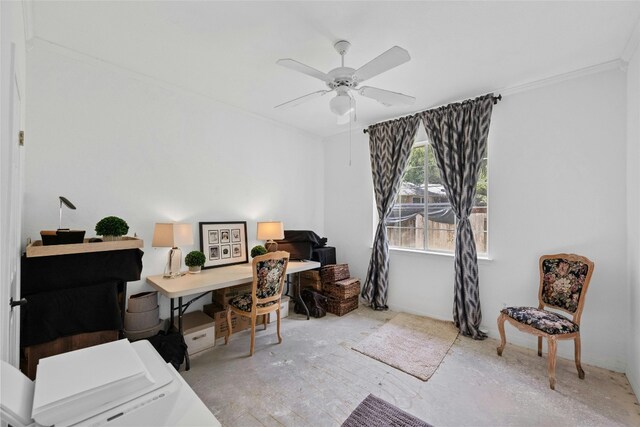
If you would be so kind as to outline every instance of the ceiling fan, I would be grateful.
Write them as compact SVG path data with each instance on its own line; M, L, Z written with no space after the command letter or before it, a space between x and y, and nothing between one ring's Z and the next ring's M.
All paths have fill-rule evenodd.
M274 108L292 107L334 91L337 95L329 102L330 110L338 116L338 124L350 122L350 113L355 110L355 99L351 93L356 91L359 95L376 100L386 106L403 105L413 105L416 98L404 94L368 86L358 86L362 82L411 60L409 53L404 49L398 46L394 46L358 69L344 67L344 58L349 49L350 45L349 41L342 40L335 43L334 47L341 56L341 66L326 73L292 59L279 59L277 64L313 77L323 81L329 89L313 92L278 105Z

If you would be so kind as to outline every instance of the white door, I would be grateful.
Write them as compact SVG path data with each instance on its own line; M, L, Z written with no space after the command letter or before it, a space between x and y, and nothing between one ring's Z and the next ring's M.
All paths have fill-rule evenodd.
M17 367L19 363L19 329L20 307L10 308L10 300L20 301L20 275L22 192L22 170L23 154L19 139L21 111L21 95L18 89L15 71L15 43L8 46L4 45L3 56L1 90L4 98L0 109L4 123L2 124L0 136L0 248L0 327L1 331L0 358Z

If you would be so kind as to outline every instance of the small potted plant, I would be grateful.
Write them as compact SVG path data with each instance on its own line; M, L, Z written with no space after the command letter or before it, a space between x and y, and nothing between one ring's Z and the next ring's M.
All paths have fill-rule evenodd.
M206 259L204 254L200 251L195 250L188 253L185 258L185 263L189 268L189 273L195 274L200 272L202 267L205 263Z
M129 229L128 223L122 219L118 217L114 216L109 216L102 219L96 224L95 231L97 235L101 235L104 241L108 241L121 240L121 236L126 235Z
M252 248L250 253L252 258L254 258L258 256L266 254L268 252L266 248L262 245L257 245Z

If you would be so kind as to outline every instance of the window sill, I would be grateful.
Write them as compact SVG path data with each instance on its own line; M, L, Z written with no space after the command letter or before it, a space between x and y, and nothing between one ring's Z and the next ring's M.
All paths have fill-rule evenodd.
M390 247L389 250L393 252L408 253L412 253L431 256L454 258L456 256L452 253L442 252L414 249L411 249L394 247ZM478 256L478 261L483 262L490 262L494 260L487 255Z

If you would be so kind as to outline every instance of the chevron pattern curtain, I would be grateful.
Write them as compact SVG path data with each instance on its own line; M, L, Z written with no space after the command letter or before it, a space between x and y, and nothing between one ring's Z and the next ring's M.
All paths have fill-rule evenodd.
M368 128L373 183L379 220L375 236L372 253L365 282L361 292L362 298L376 310L382 310L387 309L387 302L389 255L386 222L394 204L406 164L410 154L420 119L416 115L395 120L381 123L372 126Z
M453 313L454 322L462 334L477 339L483 339L487 336L479 330L482 317L480 305L478 272L476 246L469 218L474 202L479 170L486 151L486 146L493 104L493 93L476 99L420 113L424 126L433 146L437 164L440 170L442 181L457 219L455 250L455 291Z

